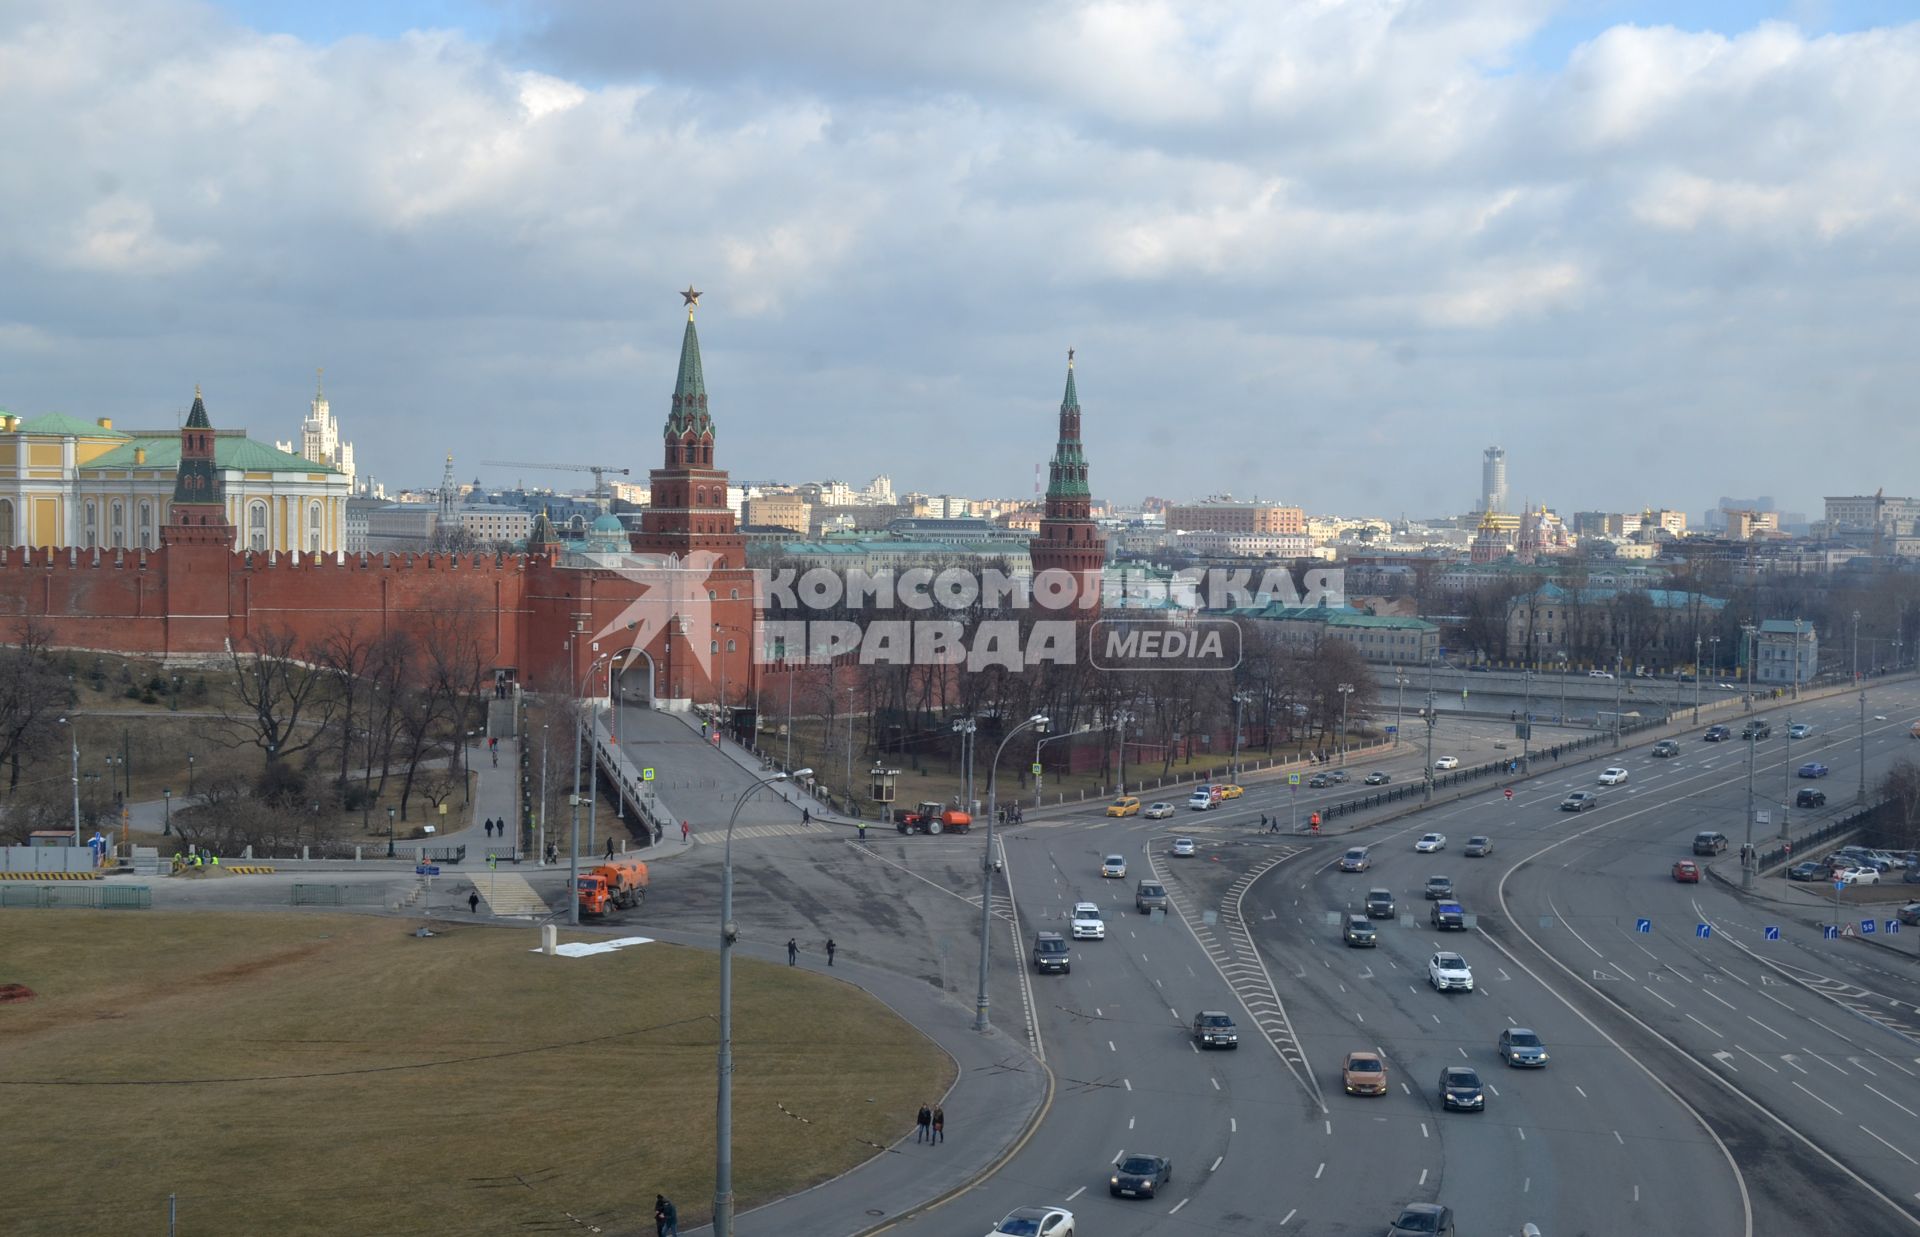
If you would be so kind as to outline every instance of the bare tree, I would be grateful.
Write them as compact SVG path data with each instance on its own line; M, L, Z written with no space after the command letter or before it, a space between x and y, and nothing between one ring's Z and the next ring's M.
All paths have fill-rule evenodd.
M0 648L0 761L7 766L9 791L20 786L22 764L54 748L55 730L49 720L69 704L72 690L50 653L51 629L28 616L17 621L12 642Z
M328 734L328 724L336 703L333 673L300 657L298 638L292 631L265 628L250 639L245 649L230 652L235 704L223 710L215 729L218 740L231 747L256 746L271 763L312 747Z

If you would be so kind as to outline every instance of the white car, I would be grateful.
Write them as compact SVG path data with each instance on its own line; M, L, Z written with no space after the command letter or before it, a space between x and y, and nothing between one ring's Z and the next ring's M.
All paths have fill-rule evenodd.
M1434 769L1439 770L1450 770L1457 769L1460 764L1459 758L1450 755L1437 758L1434 763Z
M1621 785L1629 781L1629 772L1626 768L1615 766L1603 770L1598 777L1598 784L1609 786Z
M1072 1212L1056 1207L1022 1207L1011 1212L986 1237L1075 1237L1075 1221Z
M1171 817L1176 811L1172 804L1164 802L1154 802L1144 810L1143 815L1146 819L1162 819Z
M1189 837L1179 837L1172 842L1171 854L1178 857L1193 857L1196 852L1196 845L1194 839Z
M1104 858L1101 873L1102 877L1120 879L1125 878L1127 871L1127 865L1123 856L1116 854L1110 854Z
M1840 870L1835 873L1834 881L1848 885L1877 885L1880 881L1880 872L1874 868L1862 866Z
M1587 673L1589 678L1607 680L1611 680L1615 677L1613 673L1600 670L1591 670Z
M1089 901L1075 904L1071 913L1071 934L1074 939L1105 940L1105 925L1097 905Z
M1813 726L1808 723L1792 723L1789 727L1789 737L1795 739L1803 739L1809 737L1813 731Z
M1430 853L1437 852L1445 848L1447 840L1444 834L1430 832L1421 836L1414 845L1417 853Z
M1428 970L1429 983L1436 989L1442 992L1452 990L1473 991L1473 979L1470 967L1460 954L1449 952L1438 952L1431 957Z
M1188 802L1188 806L1191 810L1200 811L1209 810L1217 806L1219 801L1215 798L1210 790L1204 788L1193 792Z

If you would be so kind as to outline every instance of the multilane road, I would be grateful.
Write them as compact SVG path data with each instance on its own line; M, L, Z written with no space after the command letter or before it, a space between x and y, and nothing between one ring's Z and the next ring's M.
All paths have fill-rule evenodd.
M1220 809L1157 822L1086 815L1032 825L1007 838L1008 890L1024 958L1034 930L1066 931L1072 903L1092 899L1107 911L1108 939L1074 943L1071 975L1026 975L1015 1008L996 994L999 1021L1030 1017L1060 1088L1038 1136L1002 1171L958 1202L912 1223L919 1232L979 1232L1014 1205L1064 1202L1089 1233L1381 1232L1400 1202L1436 1199L1454 1208L1463 1233L1516 1233L1533 1221L1547 1234L1817 1232L1844 1216L1850 1233L1913 1232L1920 1178L1910 1119L1920 1114L1920 1010L1906 962L1819 934L1820 903L1776 908L1719 884L1676 885L1668 871L1699 828L1743 839L1747 744L1705 744L1689 735L1675 760L1622 751L1631 778L1587 814L1556 810L1569 789L1592 789L1604 761L1549 768L1505 799L1497 789L1338 840L1256 835L1249 823L1285 802L1285 788L1259 789ZM1841 811L1857 779L1857 705L1851 696L1792 709L1816 731L1786 754L1787 702L1770 702L1775 735L1756 746L1756 795L1767 806L1805 783L1825 788ZM1875 688L1866 725L1869 781L1910 750L1911 688ZM1106 1167L1121 1149L1172 1156L1174 1180L1157 1200L1108 1198ZM1377 949L1345 948L1339 921L1374 886L1394 891L1401 917L1382 925ZM1393 1078L1386 1098L1346 1097L1339 1087L1341 1057L1360 1047L1382 1053ZM1451 875L1472 918L1467 933L1432 931L1420 887L1434 873ZM1441 1113L1436 1086L1443 1065L1479 1068L1488 1100L1483 1113ZM1553 1057L1544 1071L1508 1070L1494 1055L1499 1031L1520 1024L1539 1031ZM1242 1029L1238 1052L1200 1052L1186 1026L1199 1009L1229 1009ZM1441 995L1424 982L1428 956L1457 949L1474 965L1476 991ZM1163 876L1176 896L1172 917L1135 915L1132 886L1142 874ZM1335 872L1339 852L1355 842L1372 846L1371 871ZM1790 778L1790 767L1817 758L1833 771L1817 783ZM1467 860L1459 852L1472 832L1493 837L1493 856ZM1450 836L1438 855L1414 854L1413 838L1430 829ZM1101 879L1100 860L1114 852L1130 862L1126 880ZM1201 841L1196 857L1171 858L1169 840L1184 833ZM1004 952L1016 935L1010 921L995 943Z

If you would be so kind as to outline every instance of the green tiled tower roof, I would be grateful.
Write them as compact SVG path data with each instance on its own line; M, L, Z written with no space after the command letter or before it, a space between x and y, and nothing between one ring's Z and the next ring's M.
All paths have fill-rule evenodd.
M1048 499L1090 498L1087 463L1083 453L1080 432L1080 409L1070 355L1065 390L1060 410L1058 440L1049 471Z
M684 332L677 379L665 432L666 438L682 438L690 429L697 438L713 434L713 427L709 412L698 338L690 306L688 320Z

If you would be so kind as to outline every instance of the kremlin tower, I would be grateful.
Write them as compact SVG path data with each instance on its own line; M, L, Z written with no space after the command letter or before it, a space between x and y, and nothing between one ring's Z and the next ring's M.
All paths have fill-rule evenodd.
M1104 535L1092 519L1088 467L1082 448L1081 415L1070 348L1065 391L1059 412L1057 444L1050 466L1044 509L1038 533L1030 542L1030 555L1036 582L1045 571L1067 572L1073 579L1075 600L1069 612L1091 616L1099 611L1106 550Z

